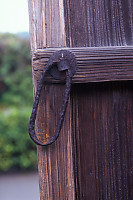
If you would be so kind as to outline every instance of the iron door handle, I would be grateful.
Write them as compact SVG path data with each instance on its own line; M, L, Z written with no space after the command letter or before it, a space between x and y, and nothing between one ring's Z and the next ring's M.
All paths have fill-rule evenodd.
M46 146L53 143L58 138L63 122L67 106L69 98L69 96L71 88L71 83L72 77L75 73L76 72L77 62L75 57L74 54L69 51L65 50L59 50L61 51L56 51L56 52L52 54L46 66L41 74L40 79L37 85L37 89L34 102L32 111L29 123L29 134L31 138L37 145ZM49 71L52 76L57 79L59 78L60 74L60 72L65 71L66 71L66 87L62 105L61 107L61 111L60 111L58 120L54 135L50 139L47 143L43 143L40 141L38 139L35 133L35 123L36 117L39 101L40 96L44 81L45 76L47 71Z

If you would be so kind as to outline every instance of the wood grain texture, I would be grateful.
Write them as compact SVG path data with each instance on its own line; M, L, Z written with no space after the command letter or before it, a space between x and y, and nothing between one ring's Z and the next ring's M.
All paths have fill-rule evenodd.
M53 145L46 148L38 147L38 160L40 183L41 200L47 199L54 200L76 199L79 200L120 200L118 199L131 200L133 197L132 184L133 184L132 171L133 167L132 163L133 157L133 153L132 148L133 144L132 131L132 111L133 107L132 82L118 83L114 84L112 83L78 84L73 87L70 100L63 127L59 138ZM33 56L40 48L39 57L41 51L43 52L45 47L95 47L126 46L133 45L133 4L132 0L103 0L99 1L95 0L77 0L73 1L69 0L41 0L37 1L33 0L29 0L30 25L31 41L31 51ZM63 91L63 85L55 85L45 86L42 92L38 114L37 123L37 134L40 139L46 139L52 133L56 123L58 111L61 103L61 99ZM40 63L38 67L33 69L33 81L35 90L40 71L44 68L44 63ZM132 57L129 63L122 61L121 65L124 70L131 68ZM90 66L93 74L95 74L94 69L97 62L95 58ZM108 56L108 60L113 64L113 57ZM56 101L55 97L59 97L58 105L54 106ZM39 60L33 61L33 65L39 62L45 58ZM115 65L120 67L120 63L115 61ZM104 65L101 53L100 62ZM113 80L106 76L104 80ZM112 71L104 72L109 75ZM125 58L129 59L130 55ZM112 69L109 64L108 68ZM102 77L103 82L105 77Z
M132 82L111 82L109 83L92 83L80 85L73 85L72 89L73 103L73 124L75 131L75 139L76 155L75 159L77 172L76 178L77 186L77 195L76 199L83 200L91 199L92 200L120 200L118 199L129 200L133 199L133 147L133 112L132 114L133 106L133 86Z
M40 75L42 71L46 65L50 56L56 51L62 49L70 50L73 54L74 53L77 60L77 64L78 64L76 73L72 79L72 83L77 83L98 82L110 81L127 80L133 80L133 47L131 46L124 46L122 47L98 47L91 48L93 47L71 48L57 48L51 49L53 48L42 49L35 51L33 57L33 73L37 80L41 79L40 78ZM52 83L56 83L60 82L60 80L56 80L48 73L46 78L45 81L49 83L54 82Z
M97 46L95 47L102 46L118 46L133 45L133 4L132 0L99 0L101 1L93 0L78 0L72 1L68 0L64 0L64 4L65 8L64 10L65 16L65 22L67 42L67 47L81 47L86 46L91 47Z
M74 85L71 98L73 114L72 120L73 128L73 140L75 152L74 156L76 199L81 200L108 200L106 199L113 200L130 200L133 198L132 185L133 180L132 173L132 161L133 157L132 148L133 144L132 135L132 93L130 85L133 82L130 82L129 86L116 82L116 85L106 83L85 84ZM75 0L77 1L64 0L65 8L65 19L67 42L67 47L95 47L126 46L133 45L133 4L132 0L103 0L99 1L95 0ZM125 67L127 63L121 65ZM104 74L108 74L106 70ZM117 77L115 73L113 77Z
M75 200L75 187L74 183L73 160L73 152L72 143L71 118L70 101L69 101L67 110L60 135L57 141L53 144L46 147L37 146L38 162L39 183L40 191L40 200L61 200L66 199L71 200ZM30 28L31 47L31 51L32 55L35 50L39 48L41 49L47 47L66 47L66 38L64 22L64 11L63 0L37 0L29 0L29 6ZM37 137L41 140L47 140L54 133L58 117L59 112L62 102L62 96L64 95L65 85L45 85L43 89L42 89L38 111L36 123L36 127ZM33 73L33 78L34 96L36 92L37 80Z
M38 1L34 0L30 0L28 1L29 7L29 19L30 23L29 24L30 34L31 46L31 50L32 52L39 48L54 47L65 47L66 45L65 23L64 20L64 11L63 0L48 0L50 1L44 0L40 0Z
M38 147L38 166L40 182L40 194L41 200L49 199L52 200L61 199L59 200L66 199L75 199L73 169L72 151L71 122L71 113L70 104L69 104L65 115L65 119L63 123L63 126L58 139L55 143L46 147ZM43 141L47 141L54 133L58 118L61 105L63 100L65 85L53 85L51 86L47 86L43 88L41 97L39 105L37 120L36 125L37 123L37 135L39 139Z

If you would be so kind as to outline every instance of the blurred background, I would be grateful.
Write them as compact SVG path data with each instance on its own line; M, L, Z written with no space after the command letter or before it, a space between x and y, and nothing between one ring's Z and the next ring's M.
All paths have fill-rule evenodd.
M32 71L31 65L30 50L29 32L28 31L29 27L28 20L28 4L27 0L0 0L0 200L39 200L39 191L37 169L37 164L36 147L29 137L28 132L28 124L33 102Z

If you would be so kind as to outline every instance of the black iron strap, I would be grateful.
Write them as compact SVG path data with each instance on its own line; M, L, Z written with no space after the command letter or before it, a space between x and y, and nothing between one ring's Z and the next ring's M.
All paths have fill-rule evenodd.
M37 89L32 111L29 123L29 134L31 138L37 145L46 146L53 143L58 138L62 125L64 119L65 113L67 106L70 92L71 86L71 80L76 71L77 63L74 54L66 50L61 50L54 53L53 53L48 62L46 66L41 74L40 79L37 85ZM60 78L60 75L62 71L65 71L66 73L66 87L62 105L58 120L54 136L50 138L50 139L47 143L43 143L40 141L38 139L35 133L35 123L38 105L41 92L44 83L44 79L47 71L55 78Z

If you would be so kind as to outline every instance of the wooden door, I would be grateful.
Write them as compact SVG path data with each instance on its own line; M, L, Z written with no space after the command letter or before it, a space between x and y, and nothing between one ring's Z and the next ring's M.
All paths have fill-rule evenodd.
M35 91L40 74L50 55L49 49L44 48L71 47L90 47L90 59L92 58L91 53L95 55L89 65L82 64L81 59L78 60L79 69L73 79L73 85L68 106L60 136L55 143L47 147L37 147L38 157L38 166L40 186L40 192L41 200L47 199L54 200L90 200L129 200L133 199L133 191L132 187L133 183L133 114L132 112L133 108L133 72L132 68L133 62L132 50L133 40L133 5L131 0L109 0L105 1L87 0L76 0L72 1L66 0L45 0L33 1L29 0L30 31L31 39L31 47L33 66L33 83ZM53 84L45 85L42 91L39 107L36 127L38 139L47 141L53 132L56 125L65 85L60 84ZM109 50L109 57L106 61L106 54Z

